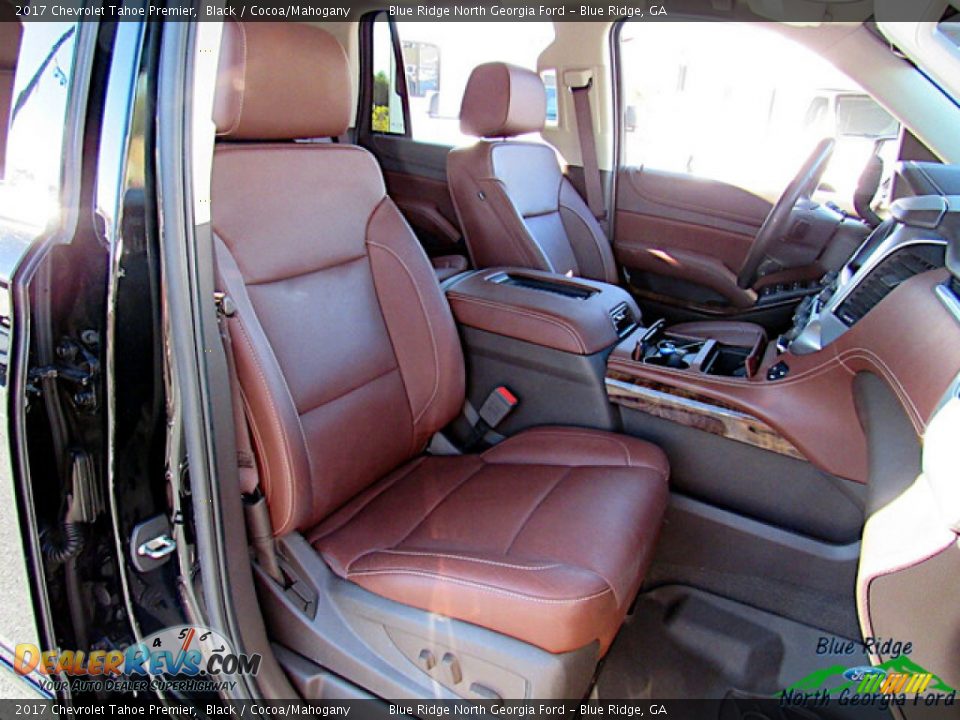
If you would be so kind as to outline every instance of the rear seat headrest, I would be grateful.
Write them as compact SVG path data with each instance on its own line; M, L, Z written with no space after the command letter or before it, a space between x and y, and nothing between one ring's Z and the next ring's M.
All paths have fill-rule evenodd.
M542 130L545 121L546 107L546 94L544 86L538 74L530 70L501 62L494 62L477 66L470 75L465 89L460 112L460 124L462 132L479 137L509 137Z
M340 43L327 32L316 27L298 23L268 22L243 23L225 22L218 70L214 116L218 137L247 140L284 140L340 136L348 129L351 111L351 86L347 57Z

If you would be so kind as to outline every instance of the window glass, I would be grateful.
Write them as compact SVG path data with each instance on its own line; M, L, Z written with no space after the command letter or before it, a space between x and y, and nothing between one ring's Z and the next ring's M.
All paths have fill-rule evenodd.
M734 184L773 200L780 195L819 140L829 135L838 141L833 159L823 179L824 198L850 208L857 182L871 155L880 151L882 157L894 154L900 124L844 74L810 50L756 24L712 23L657 23L627 22L621 33L621 65L623 69L624 157L628 165L678 172Z
M414 140L452 146L470 143L473 139L459 132L459 109L464 87L473 68L485 62L502 61L535 70L538 57L554 38L553 24L549 22L401 22L396 23L401 44L409 98L411 133ZM556 118L556 78L554 73L552 80L553 113ZM551 91L548 85L548 115L551 107Z
M546 93L546 114L545 125L548 127L556 127L559 121L557 87L557 76L555 68L541 72L541 78L544 84Z
M960 18L960 13L955 13L950 19L941 21L938 25L938 29L942 35L948 39L954 46L960 48Z
M39 223L54 217L60 208L58 197L61 182L64 123L73 71L77 27L76 23L50 22L25 22L12 91L4 178L0 190L0 213Z
M373 57L372 128L374 132L401 134L405 133L402 99L397 91L397 69L390 25L386 13L380 13L374 23L373 44Z

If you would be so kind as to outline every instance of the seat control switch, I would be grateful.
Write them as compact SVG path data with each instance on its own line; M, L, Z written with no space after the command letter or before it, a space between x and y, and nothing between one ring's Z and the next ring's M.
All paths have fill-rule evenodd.
M449 652L444 654L441 660L441 670L446 681L451 685L456 685L462 682L463 676L461 667L459 661L455 655Z
M418 658L418 662L420 666L424 671L429 672L436 666L436 659L434 654L430 649L425 648L420 651Z
M503 699L497 692L482 684L475 682L471 684L469 689L471 694L477 698L483 700L488 700L499 701Z
M782 361L769 368L766 375L766 379L769 381L775 381L787 377L790 371L789 365Z

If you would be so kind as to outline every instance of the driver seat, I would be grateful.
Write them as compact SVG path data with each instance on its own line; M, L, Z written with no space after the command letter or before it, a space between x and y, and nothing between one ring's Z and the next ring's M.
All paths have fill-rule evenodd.
M540 77L531 70L500 62L479 65L472 72L465 89L460 112L461 132L480 138L474 145L450 151L447 162L448 184L474 266L478 268L497 266L524 267L616 284L620 281L609 241L589 208L562 172L554 148L542 143L513 140L517 136L541 131L545 123L546 93ZM750 322L706 321L671 325L670 333L700 338L712 338L729 345L752 346L767 339L763 328Z

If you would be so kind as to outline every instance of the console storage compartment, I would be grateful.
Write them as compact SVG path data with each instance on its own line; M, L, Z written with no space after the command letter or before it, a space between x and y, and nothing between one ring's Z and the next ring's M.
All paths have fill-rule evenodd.
M581 279L574 279L539 271L503 268L491 268L467 275L447 286L446 291L450 305L459 324L553 349L580 355L590 355L611 347L637 327L640 312L631 296L621 288L613 285Z
M636 329L641 314L632 298L621 287L525 269L498 268L482 270L458 279L446 286L447 297L461 331L468 372L467 398L477 409L497 386L505 385L520 401L517 407L495 430L508 435L528 427L547 424L562 424L616 430L619 417L607 397L604 382L607 359L612 348Z
M705 374L732 377L749 377L754 374L762 358L765 343L759 342L753 347L728 345L713 339L696 338L663 331L663 323L658 323L642 333L638 333L631 353L632 359L643 364Z

